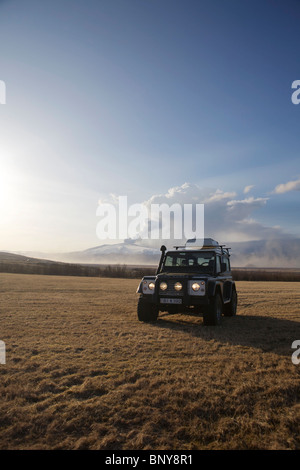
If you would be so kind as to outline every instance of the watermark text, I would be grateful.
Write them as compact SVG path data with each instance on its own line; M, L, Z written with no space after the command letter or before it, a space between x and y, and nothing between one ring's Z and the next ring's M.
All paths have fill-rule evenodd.
M165 240L174 239L204 238L204 204L184 204L174 203L170 205L165 203L159 204L133 204L128 207L127 196L118 196L118 203L100 203L95 214L101 218L97 225L96 234L99 239L151 239L158 240L161 238Z
M1 341L0 339L0 364L6 364L6 349L4 341Z
M300 80L295 80L294 82L293 80L292 86L291 88L296 90L292 93L291 99L293 104L298 105L300 102Z
M2 80L0 80L0 104L6 104L6 85L4 81Z
M294 340L291 347L292 349L296 349L297 350L293 352L292 357L292 363L296 365L299 365L300 363L300 357L299 359L300 353L300 340Z

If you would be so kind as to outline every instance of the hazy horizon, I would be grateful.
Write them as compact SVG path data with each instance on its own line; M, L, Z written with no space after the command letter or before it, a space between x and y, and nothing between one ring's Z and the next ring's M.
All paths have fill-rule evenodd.
M13 254L22 255L29 258L34 258L69 263L113 265L142 266L157 266L161 254L158 246L153 248L133 243L124 242L112 245L107 244L94 247L80 251L51 253L32 251L14 251L8 252ZM233 267L289 269L300 269L300 239L290 239L288 244L285 239L263 240L248 242L238 242L230 244L231 263ZM167 249L174 249L173 245L167 243ZM1 262L3 262L3 256L1 256Z

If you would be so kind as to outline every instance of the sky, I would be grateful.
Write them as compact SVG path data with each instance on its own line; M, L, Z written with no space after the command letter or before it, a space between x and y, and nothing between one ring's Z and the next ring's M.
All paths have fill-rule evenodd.
M96 236L98 202L126 195L130 204L154 201L192 202L196 200L205 204L205 235L228 241L240 241L292 237L300 238L299 210L300 172L299 143L300 105L292 103L292 83L300 78L300 35L299 22L300 4L298 0L184 0L52 0L46 3L35 0L0 0L0 84L5 84L5 104L0 103L0 250L57 252L79 250L106 243Z

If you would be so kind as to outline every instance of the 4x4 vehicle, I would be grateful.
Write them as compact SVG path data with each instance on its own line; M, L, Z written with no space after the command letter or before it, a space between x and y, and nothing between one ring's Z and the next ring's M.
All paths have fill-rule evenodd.
M237 297L236 286L231 273L229 249L209 238L204 239L204 243L199 245L195 239L188 240L185 246L178 246L169 252L163 244L161 248L161 259L155 276L144 276L137 290L140 295L137 308L138 320L145 322L152 322L157 320L160 311L172 313L203 313L203 321L205 325L220 325L223 316L235 316L237 309Z

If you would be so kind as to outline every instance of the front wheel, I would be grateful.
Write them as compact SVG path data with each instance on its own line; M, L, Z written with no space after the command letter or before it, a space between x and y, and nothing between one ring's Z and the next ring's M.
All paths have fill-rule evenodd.
M204 325L208 326L209 325L214 325L212 326L220 325L222 320L222 308L223 306L221 298L219 294L216 294L216 295L213 299L211 304L207 310L203 313L203 321Z
M148 302L146 302L142 297L140 298L139 299L137 309L137 313L139 321L146 322L154 322L157 320L158 314L158 308L154 305Z

